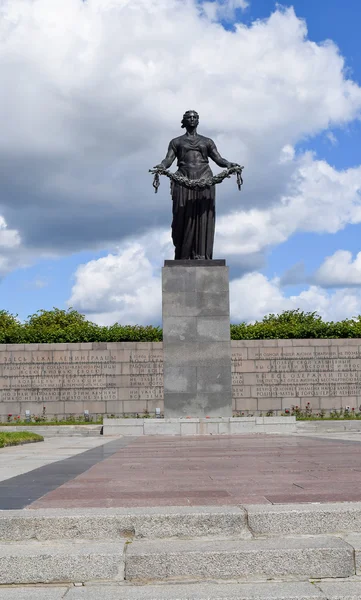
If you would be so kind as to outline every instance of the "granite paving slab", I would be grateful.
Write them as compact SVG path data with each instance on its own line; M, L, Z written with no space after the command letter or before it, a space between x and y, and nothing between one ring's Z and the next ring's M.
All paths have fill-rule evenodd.
M145 436L136 438L108 456L68 478L68 481L29 503L30 508L118 507L234 505L245 504L270 504L361 501L361 444L358 442L279 435L250 434L242 436L195 436L182 438Z

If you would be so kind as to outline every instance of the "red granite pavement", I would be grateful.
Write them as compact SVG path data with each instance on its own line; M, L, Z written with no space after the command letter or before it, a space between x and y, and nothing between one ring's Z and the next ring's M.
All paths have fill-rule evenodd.
M28 508L130 507L200 505L233 505L238 504L361 501L361 443L322 439L287 436L253 435L237 436L169 437L146 437L136 438L128 445L73 479L31 504Z

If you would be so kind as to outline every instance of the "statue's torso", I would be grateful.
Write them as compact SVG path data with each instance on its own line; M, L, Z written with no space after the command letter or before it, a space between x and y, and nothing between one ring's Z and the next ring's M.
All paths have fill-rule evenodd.
M213 143L211 139L200 135L193 137L186 134L174 139L171 142L177 158L179 172L191 179L197 179L206 176L213 175L208 163L208 150L211 144Z

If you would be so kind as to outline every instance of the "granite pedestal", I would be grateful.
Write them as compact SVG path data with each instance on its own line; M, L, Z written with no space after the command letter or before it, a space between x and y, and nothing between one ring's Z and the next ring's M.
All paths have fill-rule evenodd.
M229 273L224 260L179 260L177 261L166 261L162 273L163 339L164 363L164 413L166 418L191 417L232 417L231 345L230 340L229 286Z

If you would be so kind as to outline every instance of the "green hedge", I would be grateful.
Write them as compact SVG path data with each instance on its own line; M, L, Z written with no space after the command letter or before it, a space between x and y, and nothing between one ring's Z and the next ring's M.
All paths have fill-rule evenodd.
M135 326L115 324L109 327L97 325L87 320L84 315L72 309L64 310L55 308L49 311L41 310L31 316L23 323L14 315L4 310L0 310L0 343L55 343L104 342L155 342L162 341L162 328L155 326ZM271 314L252 324L243 323L231 325L231 339L236 340L250 339L325 338L361 338L361 316L337 322L326 322L316 313L293 310L284 312L278 315Z

